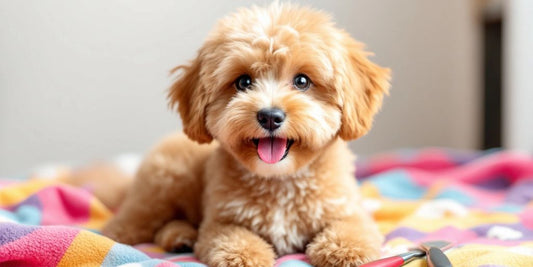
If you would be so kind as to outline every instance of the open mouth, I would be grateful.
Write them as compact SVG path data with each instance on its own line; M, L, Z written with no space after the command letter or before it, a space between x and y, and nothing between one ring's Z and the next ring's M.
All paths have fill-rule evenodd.
M257 153L260 159L265 162L269 164L273 164L278 162L282 160L287 156L290 149L294 141L289 139L271 136L272 137L257 138L251 139L255 145L257 149Z

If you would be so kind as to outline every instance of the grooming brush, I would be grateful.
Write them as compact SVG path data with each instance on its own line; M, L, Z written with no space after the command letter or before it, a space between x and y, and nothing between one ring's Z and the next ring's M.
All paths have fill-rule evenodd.
M401 266L417 258L421 258L427 255L428 263L428 267L452 267L451 263L443 252L443 250L449 249L452 245L450 242L444 241L429 241L420 244L419 247L413 249L407 252L394 256L378 260L361 265L361 267L396 267Z
M448 249L451 247L451 243L446 241L433 241L429 242L421 243L420 248L426 252L427 258L428 267L452 267L452 265L448 258L443 251Z

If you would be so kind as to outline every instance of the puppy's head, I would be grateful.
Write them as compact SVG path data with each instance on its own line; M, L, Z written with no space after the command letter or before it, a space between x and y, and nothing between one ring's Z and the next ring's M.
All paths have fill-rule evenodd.
M184 131L192 139L204 144L217 138L221 145L251 171L262 176L279 176L292 173L305 166L336 138L351 140L364 135L371 127L373 117L381 105L383 96L388 90L389 70L381 68L367 59L368 53L363 50L363 45L352 39L346 32L335 27L327 15L315 10L292 5L274 4L267 8L243 9L221 20L209 36L195 59L188 65L177 67L178 79L169 91L170 106L177 106L183 122Z

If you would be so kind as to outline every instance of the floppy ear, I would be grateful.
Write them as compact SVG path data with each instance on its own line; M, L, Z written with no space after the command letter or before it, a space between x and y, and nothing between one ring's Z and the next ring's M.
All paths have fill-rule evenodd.
M207 143L211 142L213 138L206 128L205 123L205 110L207 106L207 98L205 94L200 75L201 67L201 63L199 58L197 58L188 65L182 65L175 68L171 71L172 75L177 73L177 79L170 89L167 96L169 101L169 106L173 109L177 108L183 123L183 130L189 138L200 143Z
M363 44L359 43L347 36L344 43L347 53L344 69L340 75L342 78L340 82L342 104L342 124L338 135L345 140L352 140L361 137L369 131L372 125L374 115L380 108L384 94L388 94L390 74L390 70L379 66L372 62L367 57L372 54L363 50Z

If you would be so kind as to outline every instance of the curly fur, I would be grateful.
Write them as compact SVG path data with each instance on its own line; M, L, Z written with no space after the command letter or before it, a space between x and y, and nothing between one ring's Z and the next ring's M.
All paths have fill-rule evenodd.
M194 245L196 255L211 266L273 266L275 257L289 253L306 252L312 263L318 266L355 266L378 257L382 237L370 216L363 211L353 174L353 157L345 141L356 139L369 131L373 117L381 105L383 95L388 92L389 71L369 61L362 45L351 38L346 32L335 27L328 16L318 10L285 4L273 4L268 7L243 9L219 21L192 62L174 69L178 77L168 94L170 106L178 108L186 136L178 134L168 137L147 156L121 209L104 230L105 234L119 241L131 244L154 241L168 250ZM257 123L256 114L261 108L277 107L285 112L287 118L274 134L294 141L286 158L274 164L265 163L258 156L252 140L270 135ZM313 81L308 91L296 90L292 84L293 76L304 73ZM242 74L251 75L253 86L245 91L237 91L233 82Z

